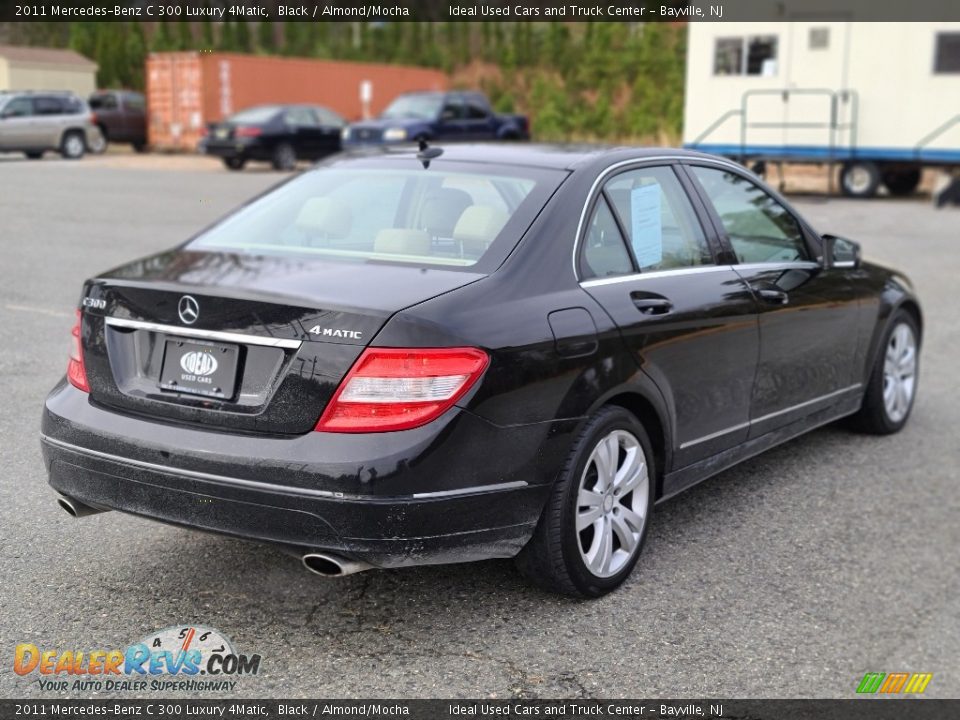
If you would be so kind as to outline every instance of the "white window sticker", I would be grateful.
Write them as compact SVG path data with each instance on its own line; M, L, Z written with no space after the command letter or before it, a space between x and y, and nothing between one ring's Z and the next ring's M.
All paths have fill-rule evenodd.
M662 262L663 252L661 205L661 191L659 183L654 183L631 189L631 243L637 260L641 268L657 265Z

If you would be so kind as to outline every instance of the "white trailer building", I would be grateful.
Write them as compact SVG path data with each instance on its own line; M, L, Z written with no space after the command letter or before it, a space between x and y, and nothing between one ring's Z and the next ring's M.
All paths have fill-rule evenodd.
M684 146L753 163L770 161L839 164L841 189L850 196L872 197L882 184L894 195L914 192L924 166L960 168L960 22L786 22L717 23L695 22L689 23L684 132Z

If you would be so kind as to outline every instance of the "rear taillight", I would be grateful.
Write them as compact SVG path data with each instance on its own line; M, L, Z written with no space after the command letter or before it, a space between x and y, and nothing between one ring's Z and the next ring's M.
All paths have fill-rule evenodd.
M490 359L484 351L474 348L421 348L415 349L367 348L343 381L316 426L316 431L358 433L405 430L423 425L439 417L469 390L486 369Z
M67 372L67 377L70 383L77 388L85 392L90 392L83 356L83 352L81 340L81 325L82 317L80 309L76 310L76 321L71 331L71 342Z
M98 123L98 119L96 113L91 113L91 114L89 119L90 123L95 125Z
M235 133L235 137L256 137L262 134L262 129L258 127L241 126L236 128Z

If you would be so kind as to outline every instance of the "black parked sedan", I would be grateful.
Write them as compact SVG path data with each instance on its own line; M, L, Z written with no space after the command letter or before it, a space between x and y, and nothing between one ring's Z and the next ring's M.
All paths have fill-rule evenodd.
M265 105L246 109L219 123L211 123L201 144L201 152L221 158L228 169L241 170L248 161L268 161L277 170L292 170L298 160L318 160L341 150L341 133L346 121L327 107L306 105Z
M62 506L76 516L113 508L166 522L280 544L317 574L340 575L366 569L516 556L522 572L547 588L572 595L599 596L621 584L636 564L656 503L768 448L840 418L865 431L890 434L905 426L916 394L922 321L917 299L903 275L862 261L857 243L816 232L786 201L737 164L702 154L671 150L576 151L541 147L466 146L337 156L263 196L176 248L89 279L83 288L67 375L47 398L42 424L43 455Z

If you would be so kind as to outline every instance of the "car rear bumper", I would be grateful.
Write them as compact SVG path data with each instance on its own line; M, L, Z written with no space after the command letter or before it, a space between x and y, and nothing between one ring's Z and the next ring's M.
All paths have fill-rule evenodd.
M530 537L549 491L549 484L531 484L520 477L535 474L541 428L498 428L457 408L433 424L412 431L353 436L322 433L291 437L240 436L156 422L113 412L93 404L86 394L62 383L48 397L42 421L42 448L51 486L58 492L95 507L114 509L178 525L299 548L334 552L381 567L458 562L515 555Z
M206 140L202 146L202 152L208 155L221 158L236 158L258 160L270 159L268 149L259 143L248 141L218 141Z

